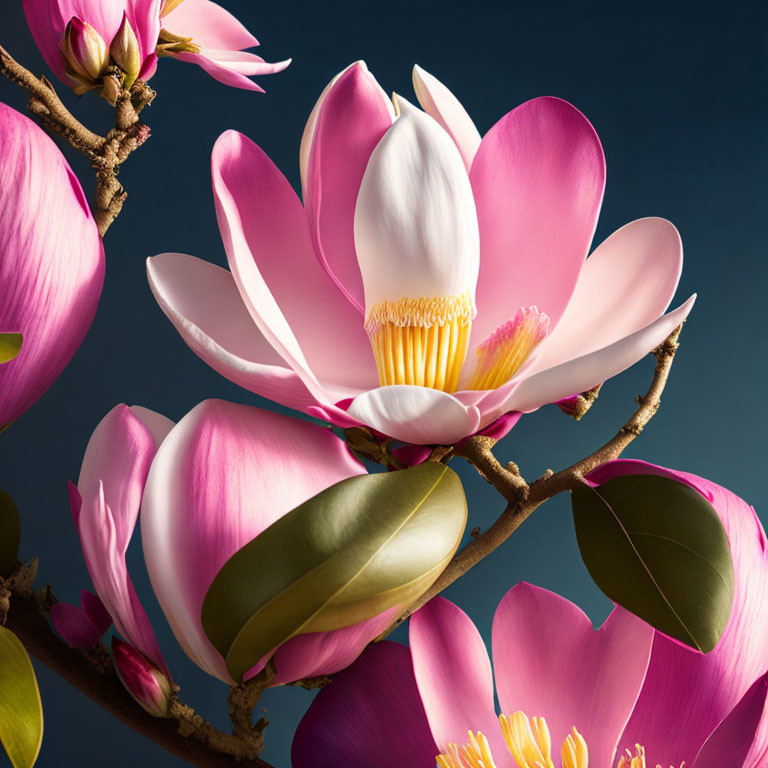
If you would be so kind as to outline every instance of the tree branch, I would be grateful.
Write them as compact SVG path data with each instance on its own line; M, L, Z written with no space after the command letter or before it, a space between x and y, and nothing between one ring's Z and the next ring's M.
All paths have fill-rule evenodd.
M116 125L105 138L91 131L76 119L61 101L50 81L44 76L38 78L20 64L0 44L0 73L29 92L28 108L49 132L61 135L78 151L89 159L96 174L97 186L92 213L102 237L120 213L127 195L117 178L120 166L149 136L149 128L141 123L139 115L143 108L153 101L155 94L143 81L137 81L129 92L120 89L116 83Z
M561 492L573 489L584 482L584 477L599 466L619 458L624 449L637 437L659 409L661 399L678 346L681 325L653 353L657 361L652 382L646 395L637 397L639 407L613 438L593 453L557 473L549 471L529 485L521 476L516 465L511 463L505 468L498 462L491 450L495 441L487 437L475 436L456 449L456 454L468 459L508 502L503 513L488 530L480 534L460 550L430 589L423 595L389 628L378 639L383 639L409 616L446 588L506 541L541 503Z
M102 645L100 654L84 654L70 647L54 634L33 597L13 589L9 602L3 604L6 626L16 634L29 653L108 712L136 731L178 757L199 768L272 768L269 764L259 759L237 734L226 734L206 722L189 707L174 699L171 704L172 718L156 718L146 713L128 694L113 671L108 655ZM94 657L100 662L94 665Z

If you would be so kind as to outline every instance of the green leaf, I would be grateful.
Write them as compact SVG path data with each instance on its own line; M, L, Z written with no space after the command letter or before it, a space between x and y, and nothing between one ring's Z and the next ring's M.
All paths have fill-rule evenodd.
M705 653L713 649L722 635L730 615L734 586L733 565L727 535L719 517L710 503L690 486L665 477L653 475L628 475L610 480L595 489L585 486L572 492L572 502L577 539L583 560L596 584L607 596L663 633Z
M16 566L18 549L20 541L20 518L16 507L12 499L4 491L0 490L0 576L9 576Z
M295 635L343 628L372 617L394 606L405 606L425 592L437 578L458 548L467 519L466 499L458 476L445 465L429 463L406 470L354 477L334 485L285 515L235 554L220 571L208 591L202 607L202 624L213 645L225 656L230 673L236 681L265 654Z
M17 637L7 628L0 626L0 740L14 768L30 768L35 764L41 745L43 730L43 712L36 677L29 657L24 647Z
M14 359L19 354L22 344L22 334L18 333L0 333L0 364L6 363Z

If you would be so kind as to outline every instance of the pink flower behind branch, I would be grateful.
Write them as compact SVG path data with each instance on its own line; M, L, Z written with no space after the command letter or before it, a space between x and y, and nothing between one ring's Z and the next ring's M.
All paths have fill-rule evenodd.
M0 332L22 333L24 342L17 358L0 366L0 432L38 400L64 369L82 342L95 314L104 278L104 252L96 225L77 179L54 142L33 122L0 102Z

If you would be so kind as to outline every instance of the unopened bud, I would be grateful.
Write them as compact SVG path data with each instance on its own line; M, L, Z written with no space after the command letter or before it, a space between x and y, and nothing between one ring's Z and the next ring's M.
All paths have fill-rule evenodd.
M121 25L111 44L110 51L111 57L117 65L125 74L124 89L129 90L139 75L142 61L139 41L125 13Z
M161 18L163 18L169 14L183 2L183 0L164 0L161 10Z
M108 65L109 61L109 53L103 39L93 27L78 17L73 17L69 22L65 30L64 37L60 47L70 74L79 85L90 83L90 87L94 87Z
M147 713L155 717L167 717L169 713L169 704L172 691L170 681L162 671L140 651L131 645L113 636L112 643L112 648L116 671L121 682L132 697Z

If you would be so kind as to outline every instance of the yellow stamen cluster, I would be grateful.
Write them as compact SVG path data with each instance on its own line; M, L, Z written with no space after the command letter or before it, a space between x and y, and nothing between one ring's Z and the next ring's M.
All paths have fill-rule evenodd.
M480 390L491 390L497 388L512 378L547 334L549 329L549 316L539 311L537 307L519 308L514 318L501 326L476 348L477 366L467 389Z
M453 393L458 385L459 375L466 357L474 310L472 300L468 293L460 296L411 299L407 298L392 302L386 301L375 305L370 309L365 325L374 353L381 385L407 384L428 387Z
M468 731L469 741L460 748L454 743L448 744L448 753L439 755L436 759L438 768L496 768L490 750L490 746L485 736L480 732Z
M501 715L499 719L504 739L509 750L519 768L555 768L551 754L551 737L545 718L534 717L531 721L523 712L517 712L511 715ZM468 731L469 741L460 747L453 743L448 744L447 751L436 758L438 768L496 768L487 739L482 733ZM586 743L578 731L574 728L562 745L562 768L588 768L588 751Z
M636 743L634 754L629 749L625 750L625 754L621 758L617 767L618 768L646 768L645 749L640 745ZM679 768L685 768L685 763L683 762ZM656 768L661 768L663 767L657 764Z

